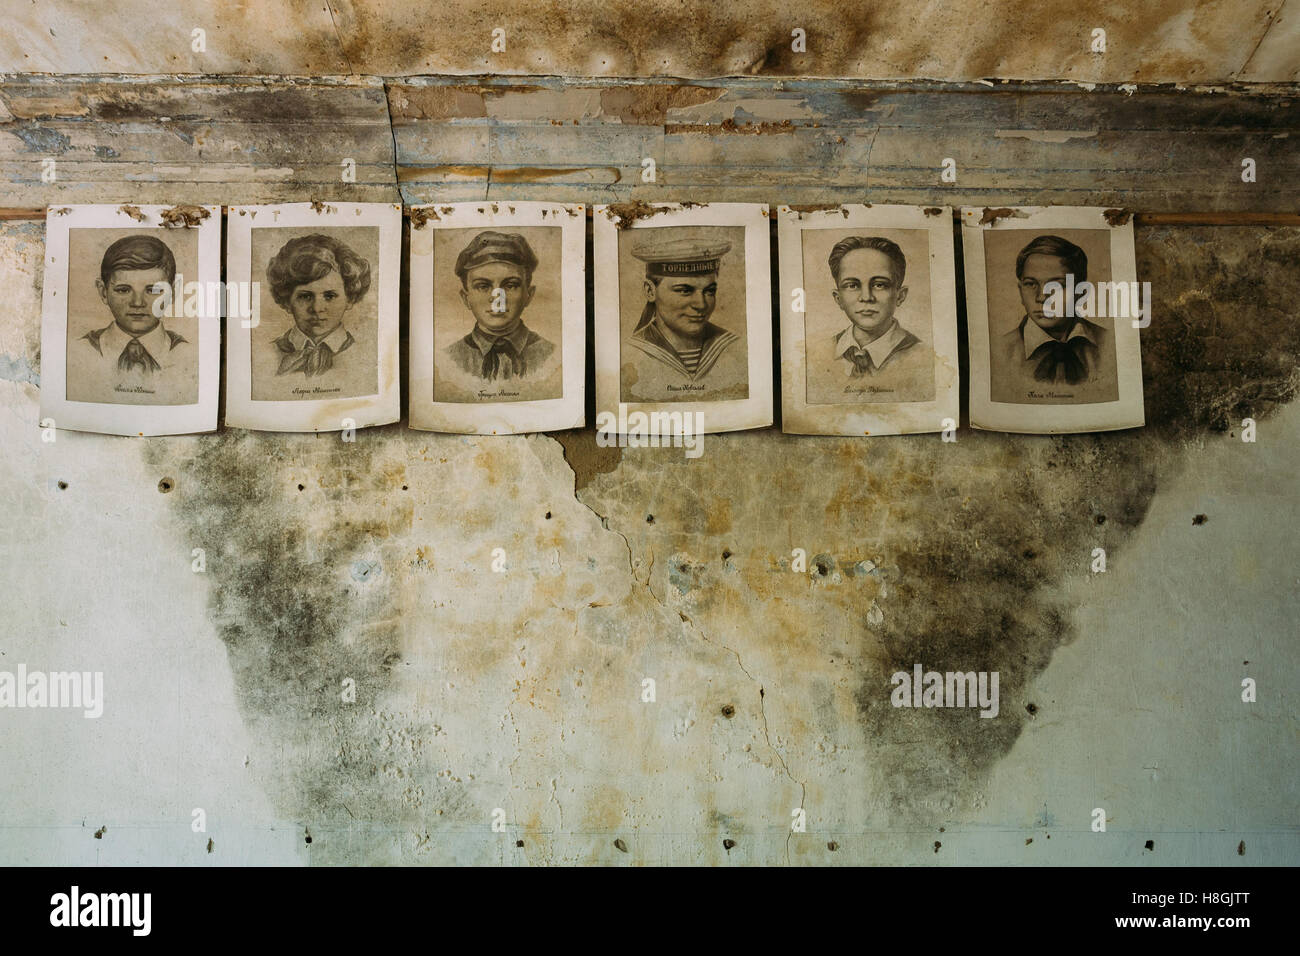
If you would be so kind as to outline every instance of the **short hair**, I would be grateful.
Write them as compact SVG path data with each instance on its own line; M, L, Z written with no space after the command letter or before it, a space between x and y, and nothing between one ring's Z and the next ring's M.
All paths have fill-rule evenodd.
M841 260L850 252L859 249L871 249L882 253L888 258L892 275L896 284L901 286L904 280L906 267L906 259L900 247L892 241L883 237L851 236L837 242L831 250L828 261L834 280L838 285Z
M1023 272L1026 261L1032 255L1039 254L1057 257L1064 263L1068 274L1072 275L1077 283L1087 280L1087 257L1085 252L1077 245L1061 237L1053 235L1043 235L1035 238L1021 250L1016 260L1016 276L1018 280L1023 278Z
M341 276L348 303L355 303L365 295L370 285L370 264L343 241L321 234L312 234L288 240L267 265L267 278L270 283L274 302L287 309L293 292L298 286L316 281L336 270Z
M454 269L464 288L467 282L468 271L493 261L509 262L524 270L526 281L531 284L533 274L538 264L538 259L527 240L520 233L505 233L494 231L484 231L476 235L457 257Z
M160 269L166 274L168 285L175 281L176 269L175 257L169 247L159 239L150 235L132 235L117 240L106 249L102 258L100 276L103 283L107 286L114 271Z

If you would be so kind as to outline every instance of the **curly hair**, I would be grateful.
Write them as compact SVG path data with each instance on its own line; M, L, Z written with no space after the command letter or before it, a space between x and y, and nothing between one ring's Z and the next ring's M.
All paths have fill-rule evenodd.
M287 308L293 292L298 286L316 281L335 271L341 276L347 301L353 305L364 296L370 287L370 263L342 241L323 234L312 234L289 240L271 260L267 267L267 278L270 283L274 301L283 308Z
M174 256L169 247L156 237L147 235L132 235L117 240L106 249L102 257L100 276L104 284L108 285L113 272L138 270L159 269L167 274L167 284L173 283L177 269Z

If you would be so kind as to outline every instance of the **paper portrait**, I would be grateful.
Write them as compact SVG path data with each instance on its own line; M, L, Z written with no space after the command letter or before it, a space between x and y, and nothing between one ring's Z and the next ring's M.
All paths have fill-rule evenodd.
M1139 332L1149 316L1148 287L1137 282L1131 222L1110 226L1101 208L1032 208L993 218L976 209L963 209L963 239L970 338L971 424L976 427L1031 433L1112 430L1144 424Z
M227 424L284 431L324 431L388 423L399 418L398 336L401 208L390 204L297 204L233 207L228 212L227 272L232 284L248 283L251 315L227 315Z
M539 202L441 204L413 208L410 248L410 420L412 427L461 433L502 434L581 427L585 422L585 206Z
M781 281L781 359L783 431L804 434L872 435L938 431L954 426L961 410L951 209L884 205L849 205L807 213L780 206L778 217Z
M706 432L762 427L772 423L769 223L766 206L760 204L718 203L683 207L674 205L640 206L640 213L617 206L597 206L594 218L597 408L615 414L620 405L639 411L689 411L702 415ZM661 210L647 217L645 208Z
M81 205L48 210L42 339L41 419L57 427L125 435L158 435L210 431L216 429L220 366L220 320L223 297L220 276L220 207L187 207L192 216L164 218L165 206Z

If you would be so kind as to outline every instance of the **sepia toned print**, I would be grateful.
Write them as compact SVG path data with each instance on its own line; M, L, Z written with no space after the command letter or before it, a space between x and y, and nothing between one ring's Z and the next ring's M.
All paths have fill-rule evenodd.
M626 402L685 402L741 400L749 398L745 268L745 228L738 226L669 226L619 232L619 310L623 336L621 346L621 399Z
M241 290L249 283L253 313L248 319L229 311L226 323L226 422L233 426L282 431L344 431L396 421L400 417L399 308L401 237L400 207L394 204L338 202L238 206L228 209L226 262L229 282Z
M86 204L48 208L46 219L41 334L41 417L53 428L132 436L188 434L216 429L220 382L220 207L185 206L184 224L176 225L173 206Z
M378 392L377 307L372 287L379 246L379 228L363 226L319 227L306 228L262 227L252 229L251 245L254 278L260 281L261 322L251 332L251 384L253 401L308 401L372 395Z
M554 399L563 396L561 230L558 225L479 229L439 229L433 236L434 359L433 400L439 402L515 402Z
M1044 314L1048 283L1076 286L1086 281L1097 283L1111 280L1109 231L1105 230L1056 229L1037 233L1026 230L991 231L985 235L985 269L989 322L990 395L993 402L1017 404L1085 404L1117 401L1119 389L1113 321L1110 317Z
M805 286L807 296L806 331L807 404L813 405L873 403L930 402L936 398L928 249L929 233L924 230L859 230L810 229L802 231Z
M850 204L810 210L781 206L778 211L781 287L781 361L782 429L788 433L869 436L933 432L953 428L960 414L960 364L958 352L955 268L950 209L883 204Z
M412 428L467 434L500 435L573 428L585 424L586 276L584 205L521 201L508 203L466 202L413 207L409 249L409 420Z
M173 316L172 291L178 275L194 280L198 274L198 241L193 230L169 231L158 229L76 229L69 230L68 324L65 389L67 401L128 405L191 405L199 401L199 317Z
M1086 432L1138 427L1144 422L1140 329L1150 320L1149 283L1138 284L1132 222L1100 207L1025 207L992 211L968 207L961 212L969 338L970 420L972 427L1035 434Z

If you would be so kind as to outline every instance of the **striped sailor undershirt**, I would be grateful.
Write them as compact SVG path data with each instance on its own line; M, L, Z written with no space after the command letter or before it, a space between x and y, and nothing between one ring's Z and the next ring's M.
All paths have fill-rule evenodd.
M697 370L703 349L702 346L691 349L678 349L677 353L681 361L688 371L692 374Z

